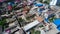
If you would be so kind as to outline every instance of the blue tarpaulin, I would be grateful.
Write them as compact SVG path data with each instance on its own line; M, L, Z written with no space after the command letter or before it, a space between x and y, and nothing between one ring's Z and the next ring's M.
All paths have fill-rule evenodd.
M59 26L60 24L60 18L58 18L53 21L56 26Z
M49 21L48 18L43 19L47 22Z
M48 16L48 19L56 15L54 14L52 14Z
M50 20L48 19L54 16L54 14L52 14L47 17L49 18L45 18L45 21L48 22Z
M35 6L39 6L40 7L44 5L42 4L35 4Z
M53 21L55 25L56 25L58 30L60 30L60 18L58 18Z
M8 2L8 5L12 5L10 6L14 5L14 2Z

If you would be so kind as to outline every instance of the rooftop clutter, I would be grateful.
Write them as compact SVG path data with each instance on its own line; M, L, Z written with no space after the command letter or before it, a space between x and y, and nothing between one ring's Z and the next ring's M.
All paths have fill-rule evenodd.
M8 25L7 25L8 27L6 27L7 29L8 27L16 26L21 28L21 27L24 27L25 26L27 29L32 28L35 26L39 24L42 24L44 26L46 25L47 26L46 24L54 21L55 18L56 18L56 11L53 10L51 8L50 9L48 7L46 7L46 5L42 3L39 3L34 0L28 0L26 1L25 0L23 1L21 0L21 3L20 0L13 1L11 2L9 1L9 2L8 1L6 7L4 7L5 9L2 9L1 11L4 12L4 11L2 11L2 10L7 10L5 11L6 13L1 15L2 18L5 17ZM2 20L0 24L3 22ZM31 27L27 27L27 26L31 26ZM26 25L28 25L26 26ZM19 28L18 29L19 30ZM32 24L33 23L33 24ZM49 27L49 26L48 26ZM59 28L59 27L58 27ZM24 28L23 29L24 29ZM49 29L48 29L49 30Z

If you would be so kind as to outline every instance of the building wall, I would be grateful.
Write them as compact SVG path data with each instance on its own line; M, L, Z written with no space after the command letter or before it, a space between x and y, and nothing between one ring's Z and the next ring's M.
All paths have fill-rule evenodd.
M51 0L50 5L56 5L57 1L58 0Z
M56 5L59 6L60 6L60 0L57 0Z

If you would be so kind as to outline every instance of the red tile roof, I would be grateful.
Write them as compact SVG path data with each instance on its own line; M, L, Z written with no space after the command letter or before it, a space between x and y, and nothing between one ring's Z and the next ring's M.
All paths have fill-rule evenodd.
M42 20L44 19L40 16L37 16L36 19L40 22L44 21Z

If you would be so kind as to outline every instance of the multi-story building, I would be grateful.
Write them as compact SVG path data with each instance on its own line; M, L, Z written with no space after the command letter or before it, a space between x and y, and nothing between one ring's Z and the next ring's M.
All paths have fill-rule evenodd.
M51 0L50 5L53 5L60 6L60 0Z

